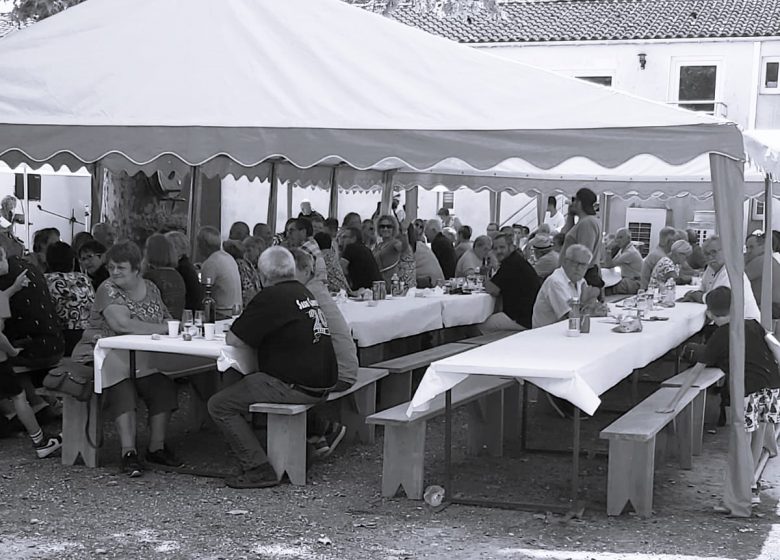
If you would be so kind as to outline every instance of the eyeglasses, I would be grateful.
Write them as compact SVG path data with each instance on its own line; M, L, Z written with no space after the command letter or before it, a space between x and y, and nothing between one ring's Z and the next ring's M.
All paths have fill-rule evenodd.
M390 224L379 224L378 227L378 229L393 229L393 226Z
M564 259L571 264L574 265L581 267L585 267L589 266L590 262L582 262L578 261L568 258Z

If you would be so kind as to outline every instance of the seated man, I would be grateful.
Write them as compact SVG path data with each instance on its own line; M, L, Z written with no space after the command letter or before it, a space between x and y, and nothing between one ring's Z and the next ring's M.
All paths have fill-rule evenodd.
M442 232L442 225L440 221L436 219L431 219L426 224L425 235L431 244L431 248L439 263L444 275L445 279L451 279L454 275L456 264L456 254L452 243Z
M630 231L626 228L619 228L615 234L613 245L606 248L605 263L606 268L620 267L621 281L607 290L610 294L636 294L640 287L642 274L643 260L641 255L632 242Z
M534 238L528 245L532 250L536 260L533 266L539 277L543 280L550 276L558 266L560 255L555 246L552 237L545 235L537 234Z
M471 241L472 229L469 225L465 225L457 230L456 235L455 251L456 255L456 262L469 250L472 248L473 244Z
M425 242L418 240L416 244L414 253L416 274L416 284L418 288L436 287L439 282L444 283L444 274L438 260L432 251Z
M308 289L316 299L325 316L329 328L338 368L338 381L333 391L341 392L350 388L357 379L359 364L356 347L349 326L325 285L315 277L313 260L309 254L299 249L293 249L292 253L296 263L296 279ZM308 418L310 442L314 445L314 455L321 458L329 456L340 442L346 433L346 427L337 422L331 422L324 418L328 404L324 404L308 414ZM338 417L338 403L330 403L336 405L332 415Z
M473 247L467 250L458 260L455 270L455 277L465 277L471 274L475 274L479 268L480 273L485 273L485 260L492 247L492 242L490 237L485 235L477 237L474 242Z
M576 244L570 246L565 253L562 266L554 271L544 282L540 290L533 309L533 329L545 326L567 319L571 309L570 301L575 298L581 301L583 307L596 301L598 294L598 289L586 286L584 277L592 258L590 250L582 245Z
M280 480L269 463L265 452L244 417L250 405L259 402L291 404L315 404L324 400L338 382L338 368L326 316L311 292L295 279L295 262L291 252L281 247L272 247L263 252L259 259L259 269L264 289L254 297L242 314L234 322L226 338L226 345L257 350L258 372L248 375L211 397L208 404L209 413L226 438L234 454L238 457L243 473L237 476L226 479L226 485L235 488L263 488L278 485Z
M338 241L340 252L340 262L352 291L356 291L361 288L371 289L373 282L382 280L377 263L371 251L363 243L362 229L355 227L347 227L342 229L338 237Z
M683 296L682 301L704 303L704 297L711 291L720 286L731 287L725 264L725 260L719 236L712 236L707 238L702 247L704 257L707 265L701 281L701 290L690 291ZM748 277L743 274L744 296L744 318L760 320L760 311L756 302Z
M494 296L501 296L504 311L495 313L488 318L479 328L484 333L502 330L522 331L531 328L531 322L534 306L540 287L541 282L534 269L516 249L511 236L500 234L493 241L493 250L500 263L500 267L494 276L486 282L486 291Z

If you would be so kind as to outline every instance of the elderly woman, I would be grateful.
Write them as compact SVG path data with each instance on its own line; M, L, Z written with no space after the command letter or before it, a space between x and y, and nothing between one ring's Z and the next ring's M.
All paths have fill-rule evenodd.
M152 281L160 292L163 302L173 317L181 318L185 308L186 288L184 281L180 273L176 270L177 256L171 243L165 235L157 233L152 235L147 239L144 250L145 278Z
M50 271L45 276L48 288L59 318L65 343L64 356L70 356L75 345L79 342L88 323L92 306L94 302L94 289L88 276L81 272L73 272L74 252L68 244L63 242L57 242L47 248L46 260Z
M241 283L243 307L245 307L262 288L257 264L260 254L268 247L262 238L253 236L247 236L242 240L243 255L237 262Z
M199 279L198 272L190 260L191 248L188 237L183 233L179 231L172 231L165 234L165 236L170 242L173 248L176 258L176 269L183 279L185 286L185 309L189 309L194 310L201 309L203 296L201 284Z
M692 252L692 247L686 240L677 240L672 245L669 254L660 259L655 266L651 274L651 280L655 280L659 285L663 285L670 279L674 279L676 283L683 283L680 274L680 266L687 261Z
M123 241L113 245L106 254L110 277L98 288L88 327L73 353L73 360L85 363L92 362L95 343L98 338L127 334L147 335L167 333L167 320L171 318L158 289L152 281L142 278L142 257L140 249L133 242ZM103 365L104 404L114 418L121 445L121 470L132 477L142 476L144 468L139 459L136 444L136 402L139 395L148 408L150 439L146 456L147 461L168 466L182 465L165 444L166 431L172 412L177 409L177 394L173 381L158 372L152 372L139 363L138 378L133 385L127 366L119 353L110 353Z

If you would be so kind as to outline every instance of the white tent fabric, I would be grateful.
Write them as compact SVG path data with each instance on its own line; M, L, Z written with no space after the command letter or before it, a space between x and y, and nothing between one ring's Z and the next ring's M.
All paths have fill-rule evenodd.
M177 170L199 165L202 174L262 176L271 161L289 162L300 168L339 163L360 170L432 170L443 161L457 161L483 173L517 157L542 172L579 157L611 170L643 153L675 166L709 154L720 230L723 236L732 286L742 286L741 203L744 198L742 136L733 123L642 99L607 88L486 54L334 0L91 0L1 40L0 49L0 159L11 165L48 163L73 169L97 162L112 170L151 172L159 167ZM732 329L732 401L737 419L741 413L744 339L738 329ZM750 515L750 490L741 461L726 496L734 514ZM735 289L733 320L742 323L741 290ZM744 432L735 434L735 446L745 446Z
M780 177L780 130L776 129L751 129L743 132L743 136L746 154L748 158L754 165L762 170L776 180Z
M112 155L111 165L133 169L172 155L187 166L218 162L219 173L239 174L271 158L282 157L303 169L334 158L358 169L377 168L391 157L412 170L429 169L446 158L456 158L482 171L518 155L538 169L548 169L574 157L584 157L610 169L643 152L672 164L682 164L710 151L742 158L741 139L735 125L707 116L645 100L610 89L489 55L334 0L106 0L87 2L4 39L0 53L0 154L9 164L47 161L57 156L59 164L82 166Z

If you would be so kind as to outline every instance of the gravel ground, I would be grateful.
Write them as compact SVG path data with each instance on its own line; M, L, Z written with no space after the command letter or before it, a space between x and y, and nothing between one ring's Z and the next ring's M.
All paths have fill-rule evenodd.
M130 479L117 474L118 445L107 423L104 468L62 467L57 459L35 460L25 436L0 440L0 560L113 558L282 559L342 559L347 560L441 558L452 560L486 558L538 559L593 558L664 558L780 558L761 551L776 519L776 501L769 490L752 520L728 519L709 512L718 501L727 443L725 430L705 435L705 454L695 458L693 471L681 471L672 461L656 466L654 517L646 521L630 514L610 519L605 513L607 458L597 455L582 459L582 496L588 503L581 519L549 514L453 506L436 513L422 502L380 497L381 434L374 446L344 445L328 461L312 466L307 487L285 485L269 490L231 490L218 479L149 471L141 479ZM503 459L465 457L461 430L454 431L457 491L470 495L564 503L569 490L570 459L564 455L521 454L516 443L509 443ZM188 432L193 415L186 389L182 393L182 408L174 417L170 442L189 464L202 469L229 472L233 464L224 444L214 431ZM562 447L570 443L570 426L550 416L540 402L530 410L532 445L551 442ZM443 421L429 422L425 483L443 483ZM583 424L583 446L605 450L604 442L597 439L598 431L617 416L601 413ZM614 393L614 404L625 398L625 391ZM466 416L456 413L455 425L463 425Z

